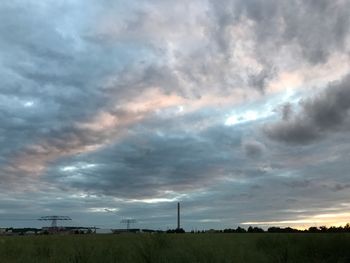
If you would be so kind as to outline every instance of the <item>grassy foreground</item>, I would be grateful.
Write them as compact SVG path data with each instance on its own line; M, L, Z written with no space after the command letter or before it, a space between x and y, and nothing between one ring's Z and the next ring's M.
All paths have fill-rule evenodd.
M316 263L329 262L333 263L350 262L350 234L268 234L133 234L109 235L81 235L59 236L28 236L6 237L0 236L0 263L21 262L25 263L68 262L101 262L105 263L114 262L212 262L237 262L252 263L266 262L270 263L277 262L292 262L299 263L303 262Z

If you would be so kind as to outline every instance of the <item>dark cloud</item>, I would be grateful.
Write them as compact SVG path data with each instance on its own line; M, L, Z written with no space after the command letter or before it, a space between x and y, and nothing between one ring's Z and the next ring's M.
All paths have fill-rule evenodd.
M84 158L97 165L96 167L70 172L59 171L59 176L55 175L53 179L76 188L100 192L105 194L123 198L158 198L166 196L169 191L184 193L206 188L215 181L220 181L230 171L236 169L227 164L234 162L231 152L232 143L238 140L237 134L230 134L229 131L220 130L222 141L215 141L215 137L219 128L199 135L178 136L167 131L166 135L156 135L151 131L142 133L142 138L138 136L133 136L98 153ZM58 169L63 168L65 163L61 163Z
M243 149L248 157L255 158L260 157L263 153L265 149L265 146L261 143L254 140L250 140L248 141L244 141L242 145Z
M288 143L295 144L302 144L311 142L319 138L320 134L317 128L313 124L306 120L300 119L294 119L288 122L283 121L272 124L267 125L264 127L264 131L269 138Z
M267 84L274 76L275 75L271 69L266 69L269 67L265 66L267 67L259 72L260 73L250 75L249 82L250 85L262 91L264 91L265 88Z
M350 184L344 183L346 184L336 184L333 189L336 191L340 191L345 190L349 188L350 188Z
M333 56L348 53L349 21L349 3L345 1L284 1L232 0L204 2L144 1L54 1L13 1L0 3L0 87L0 216L36 218L46 214L67 214L80 221L76 225L96 223L116 227L117 216L105 213L104 208L116 208L119 216L137 217L145 227L172 227L175 201L183 200L185 225L187 229L199 227L206 228L231 227L245 221L271 219L272 213L278 220L297 216L285 209L310 209L304 216L325 212L321 208L331 207L348 200L347 189L348 149L346 131L350 98L348 85L349 77L328 87L323 93L302 101L298 107L289 103L281 107L282 121L266 126L265 131L272 141L261 135L256 125L266 120L249 120L229 126L224 125L227 115L236 109L237 103L254 100L258 93L267 104L271 103L265 89L284 72L303 70L316 70ZM277 143L273 140L305 144L319 138L324 138L320 143L297 147ZM337 131L332 142L325 135ZM247 104L252 110L260 116L254 104ZM333 152L329 157L321 154L329 150Z
M300 188L309 187L311 183L310 180L305 179L303 180L296 180L284 183L289 187L294 188Z
M290 105L284 106L283 111L282 120L273 124L269 124L264 127L264 131L270 138L289 143L303 144L311 142L330 132L335 132L344 129L345 125L347 128L350 105L350 75L346 76L340 81L332 83L323 91L311 98L303 100L299 103L301 108L300 112L296 113L291 117Z
M82 151L87 147L102 143L109 136L105 133L99 134L86 128L78 127L78 123L90 123L99 113L105 111L114 113L116 104L124 99L129 90L121 85L113 87L113 92L109 88L107 79L113 74L115 79L128 67L136 60L143 59L138 54L140 49L124 48L122 44L111 47L102 42L95 45L84 40L84 36L90 33L92 24L90 11L85 6L66 4L59 2L52 5L27 1L23 6L15 2L0 5L1 20L0 33L5 36L0 41L2 61L0 67L1 82L2 86L0 99L1 105L0 109L1 135L2 140L1 155L5 158L1 176L5 178L14 177L13 181L18 180L17 172L22 175L31 171L27 170L22 171L18 166L18 159L47 160L56 158L66 154ZM82 16L76 12L83 9L87 12ZM119 113L118 120L125 119ZM9 167L14 169L13 173L8 171ZM118 96L112 96L118 89ZM108 104L110 100L114 101L113 105ZM129 80L127 87L131 85ZM42 165L48 162L43 161ZM129 51L130 56L126 55Z
M288 104L283 105L282 110L282 119L286 121L288 121L291 117L293 113L292 105L290 103L286 103Z

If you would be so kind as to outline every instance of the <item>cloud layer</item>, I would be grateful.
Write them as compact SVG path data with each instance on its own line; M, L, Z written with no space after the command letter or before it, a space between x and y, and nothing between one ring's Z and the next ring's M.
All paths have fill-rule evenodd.
M1 191L0 214L2 218L34 218L55 213L70 215L80 224L116 227L116 217L104 209L114 209L119 217L128 216L138 218L142 227L173 227L175 202L182 201L185 229L233 227L245 222L293 222L297 225L307 225L318 215L334 213L319 223L328 224L343 211L348 212L348 134L350 98L349 74L350 34L349 30L350 6L349 1L260 1L256 0L192 1L50 1L25 0L0 3L0 84L0 187ZM14 223L3 220L6 226ZM23 225L35 224L23 221Z

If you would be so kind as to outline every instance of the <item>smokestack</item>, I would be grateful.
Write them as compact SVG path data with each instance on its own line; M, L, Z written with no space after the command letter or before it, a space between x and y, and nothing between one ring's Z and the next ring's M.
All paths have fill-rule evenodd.
M177 206L177 229L180 229L180 204L178 201Z

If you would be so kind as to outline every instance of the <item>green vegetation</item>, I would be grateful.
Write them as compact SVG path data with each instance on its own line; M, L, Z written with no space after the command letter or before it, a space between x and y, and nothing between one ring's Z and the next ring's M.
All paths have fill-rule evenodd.
M262 262L271 263L275 262L316 263L329 262L333 263L350 262L350 234L344 233L327 233L305 234L301 233L289 234L256 233L238 234L206 234L131 234L109 235L64 235L30 236L0 236L0 263L20 262L27 263L41 263L60 262L65 263L94 262L150 262L154 263L161 262L232 262L257 263Z

